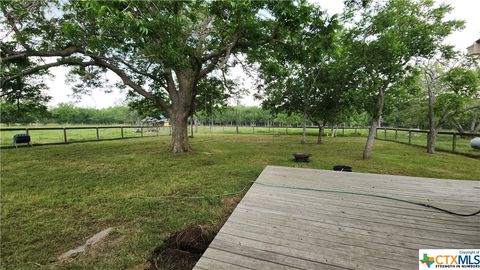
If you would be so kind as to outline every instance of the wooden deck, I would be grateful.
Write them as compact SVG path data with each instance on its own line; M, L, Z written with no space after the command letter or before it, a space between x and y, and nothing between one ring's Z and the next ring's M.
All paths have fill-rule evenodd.
M425 203L463 213L471 213L480 209L480 181L468 181L329 171L267 166L234 211L197 264L194 269L378 269L418 269L418 248L480 248L480 215L469 217L455 216L424 207L386 199L374 197L265 186L258 183L307 188L357 192L388 196Z

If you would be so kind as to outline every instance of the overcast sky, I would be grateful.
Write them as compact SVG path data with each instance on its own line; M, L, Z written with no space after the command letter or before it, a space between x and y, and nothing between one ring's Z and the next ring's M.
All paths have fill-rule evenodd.
M70 85L65 83L66 68L59 67L51 70L55 77L46 81L49 88L49 95L53 96L48 106L54 106L62 102L74 102L77 106L103 108L121 104L124 102L126 93L116 90L110 93L105 93L100 89L94 91L89 95L85 95L79 100L71 97L72 92ZM480 38L480 18L479 14L480 8L480 0L444 0L443 2L450 4L454 9L449 18L461 19L466 22L464 30L454 33L447 38L446 42L453 45L459 50L464 50L476 40ZM240 103L244 105L258 105L260 102L252 97L254 91L253 84L249 78L244 75L241 67L233 69L234 77L241 81L246 89L251 89L251 93L243 98ZM343 7L343 0L312 0L312 2L317 3L331 15L341 12ZM112 81L116 80L116 75L109 73L105 76Z

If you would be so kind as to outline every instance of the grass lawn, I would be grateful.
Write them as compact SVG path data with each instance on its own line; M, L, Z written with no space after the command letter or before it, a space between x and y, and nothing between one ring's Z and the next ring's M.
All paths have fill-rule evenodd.
M474 149L470 146L470 142L471 138L462 138L458 135L456 138L456 151L460 153L465 153L476 156L480 157L480 151ZM381 139L397 140L401 142L408 143L408 131L398 131L396 138L395 135L395 131L389 129L386 134L381 128L378 132L378 137ZM453 136L445 134L438 134L436 140L436 150L443 150L452 151L452 146ZM427 133L418 133L412 132L411 144L426 147L427 143Z
M10 128L59 128L55 130L29 130L28 132L31 136L33 144L58 143L64 142L64 136L63 127L56 125L48 125L44 126L15 126ZM266 135L270 134L289 135L298 135L302 134L302 128L282 127L268 128L270 127L258 127L240 126L238 130L239 134L255 134ZM89 127L89 129L67 129L66 133L68 142L73 142L93 140L97 139L95 126L82 125L70 126L66 127ZM194 134L236 134L237 131L235 126L199 126L194 128ZM106 128L99 125L99 139L115 139L123 137L121 128ZM14 131L6 130L0 132L0 146L11 146L13 135L20 133L26 133L26 130L16 130ZM149 128L145 128L144 137L160 136L169 136L171 133L171 127L165 127L158 128L158 133ZM369 133L367 129L357 129L357 134L353 128L344 130L338 129L338 136L365 136ZM126 138L141 137L141 133L135 128L123 128L123 136ZM318 135L318 128L309 128L306 135L314 136ZM328 136L331 132L330 129L325 131Z
M326 138L324 145L315 145L315 137L309 137L310 143L300 146L298 136L222 135L200 135L191 140L196 153L172 154L168 152L169 138L165 136L139 139L110 141L1 150L1 269L139 269L153 250L169 233L183 228L189 224L208 224L219 227L235 207L228 201L216 198L197 200L184 200L141 198L133 196L190 195L209 195L230 193L242 189L255 179L266 165L296 166L313 168L328 169L337 164L352 165L355 172L367 172L445 178L480 180L480 160L444 153L429 155L423 149L386 141L376 141L373 158L367 162L360 159L366 138L344 137ZM108 226L114 226L115 230L105 241L71 261L60 264L49 262L60 254L81 244L93 234ZM296 164L291 161L291 152L308 151L314 155L310 164Z

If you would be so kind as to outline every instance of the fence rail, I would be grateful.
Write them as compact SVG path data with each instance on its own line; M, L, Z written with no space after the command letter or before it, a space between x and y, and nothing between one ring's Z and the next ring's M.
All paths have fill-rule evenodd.
M0 128L0 148L6 148L13 147L12 138L18 131L31 134L33 145L69 144L68 143L111 140L168 135L171 135L171 126L159 127L133 125L117 125L113 126L88 126L66 127L8 127ZM246 126L224 125L211 125L207 126L194 126L194 134L242 134L287 135L299 135L303 132L301 127L281 126ZM478 133L461 133L449 131L439 131L437 138L437 150L444 151L479 158L480 156L480 151L474 150L470 147L470 137L480 136ZM382 140L393 141L410 145L426 147L428 130L382 127L376 129L376 138ZM332 136L332 132L337 136L367 136L369 127L325 127L324 132L325 136ZM310 126L307 129L307 135L314 136L318 135L318 127ZM191 126L187 132L191 133Z
M450 131L438 131L436 138L436 150L446 152L454 153L476 158L480 158L480 151L471 148L470 143L471 138L480 136L480 133L462 133ZM417 146L426 147L429 130L423 130L399 128L389 128L383 127L381 128L377 128L376 133L376 139L391 141ZM384 135L379 134L380 132Z
M32 141L33 145L41 145L64 144L79 142L125 139L141 137L150 137L154 136L167 135L171 134L171 127L161 127L145 126L130 125L126 126L92 126L70 127L14 127L0 128L0 148L9 148L13 147L13 135L19 132L23 132L32 136ZM93 131L90 133L87 131Z

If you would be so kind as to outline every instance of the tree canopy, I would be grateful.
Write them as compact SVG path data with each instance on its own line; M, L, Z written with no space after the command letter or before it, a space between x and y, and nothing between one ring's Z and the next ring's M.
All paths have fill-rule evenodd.
M4 17L1 24L11 31L10 40L1 42L2 62L11 63L20 59L32 59L33 67L21 70L18 66L2 66L2 89L6 82L57 66L72 66L71 73L82 77L86 89L99 86L102 82L99 74L108 70L117 75L125 86L152 102L167 113L173 123L172 148L174 152L189 151L186 122L189 116L194 112L199 81L211 75L213 70L225 72L228 68L228 61L231 55L240 53L251 54L272 43L282 42L289 32L298 30L304 21L310 19L312 6L303 1L274 2L270 1L96 1L72 1L31 2L5 1L0 4Z
M453 48L443 43L445 37L463 26L463 22L446 18L452 7L429 0L346 1L343 14L329 16L320 8L305 0L283 1L96 1L53 1L2 1L0 7L3 16L0 23L6 31L6 37L0 42L1 62L2 113L4 117L33 119L26 114L22 117L14 112L45 112L48 96L43 94L43 78L49 75L48 69L59 66L69 66L69 79L76 82L74 89L79 94L108 85L102 74L110 72L118 76L120 82L115 86L128 89L129 106L143 115L167 115L172 123L172 152L190 151L187 133L188 118L195 115L202 119L238 119L238 110L253 125L262 121L293 122L302 114L303 122L312 121L319 126L321 136L324 125L364 120L366 114L370 116L370 129L363 157L370 158L376 129L382 122L403 125L420 125L433 127L431 118L438 117L437 126L451 125L463 130L468 122L477 130L478 110L465 110L478 107L478 62L467 68L465 64L440 72L435 80L436 94L430 93L429 85L421 82L428 59L452 57ZM263 99L263 110L237 107L234 114L227 108L227 100L242 94L241 83L228 75L236 64L254 67L259 75L258 96Z

